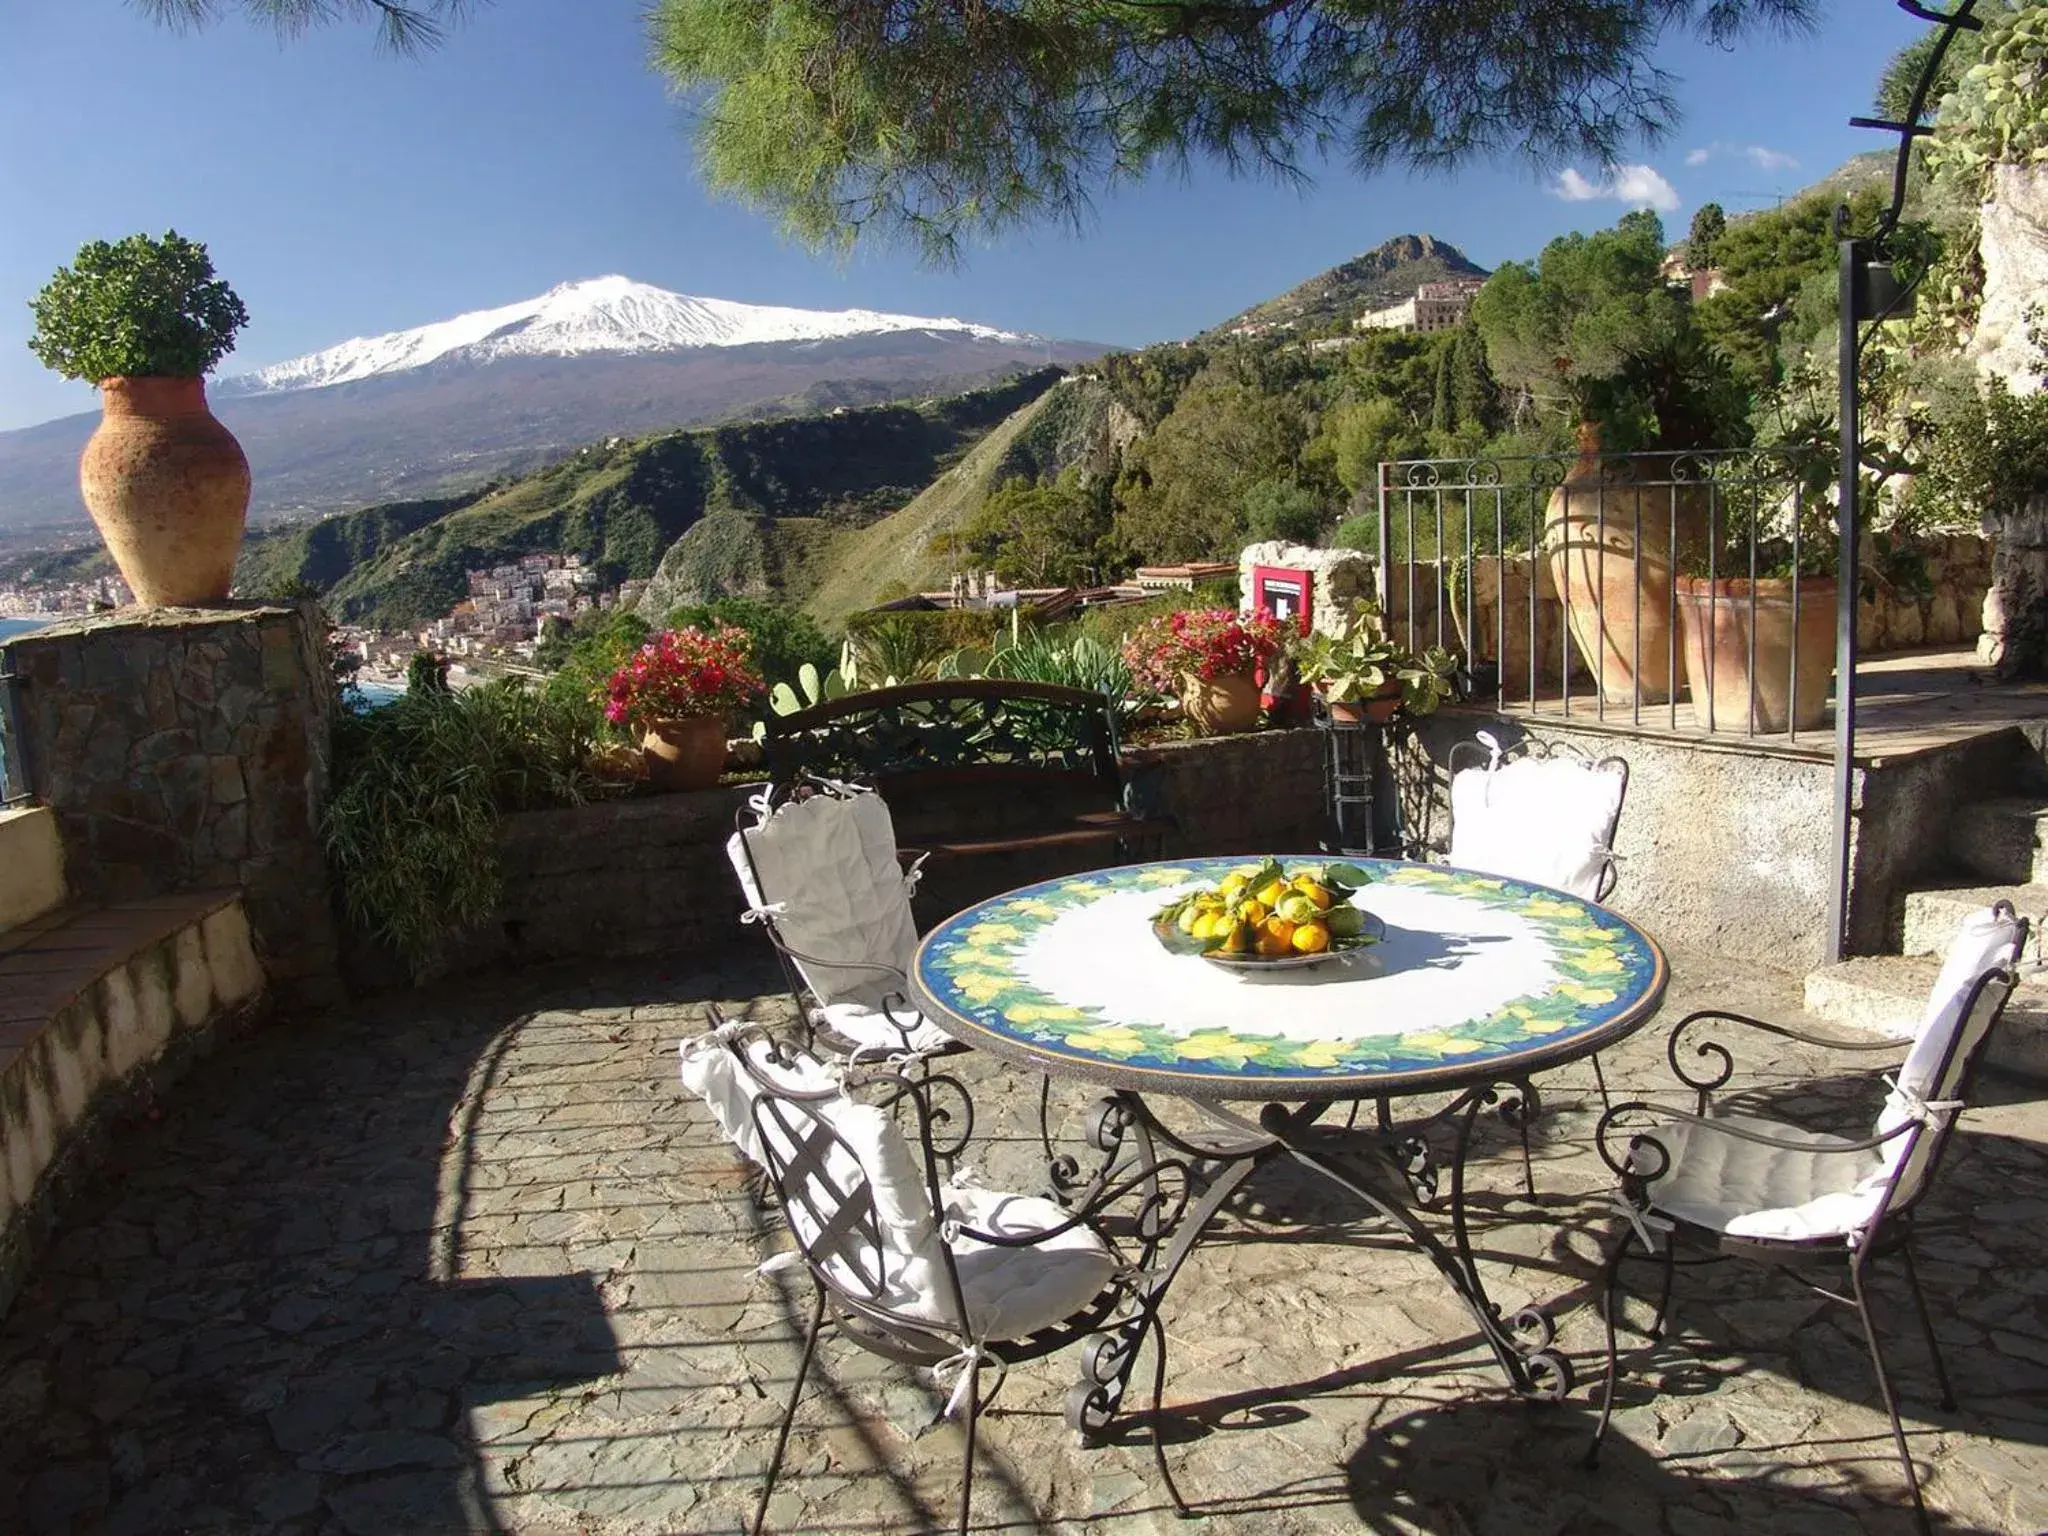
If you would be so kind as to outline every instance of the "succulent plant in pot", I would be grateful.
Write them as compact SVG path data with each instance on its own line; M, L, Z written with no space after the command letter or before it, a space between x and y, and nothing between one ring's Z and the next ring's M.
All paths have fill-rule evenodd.
M1408 652L1389 638L1377 608L1362 606L1339 633L1314 632L1295 641L1292 651L1298 680L1320 693L1334 720L1350 723L1365 720L1384 722L1405 709L1411 715L1431 714L1450 694L1455 660L1448 652L1433 648L1420 653Z
M158 239L145 235L90 243L35 296L31 351L61 376L93 382L101 391L103 418L80 459L80 492L111 554L139 602L148 606L202 604L228 596L252 487L241 446L207 408L203 377L228 353L248 316L240 300L215 273L205 247L171 232Z

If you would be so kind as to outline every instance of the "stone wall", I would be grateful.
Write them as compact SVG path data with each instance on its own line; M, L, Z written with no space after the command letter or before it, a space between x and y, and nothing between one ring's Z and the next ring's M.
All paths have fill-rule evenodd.
M752 787L726 787L697 793L660 795L510 816L502 825L504 895L491 921L452 948L447 968L458 973L518 964L574 959L669 955L695 959L763 941L737 921L741 902L723 846ZM1314 848L1323 831L1323 734L1311 729L1152 745L1126 754L1133 791L1144 806L1176 816L1181 831L1166 842L1169 856ZM989 860L932 886L938 902L920 901L919 920L928 926L958 905L1060 870ZM396 962L358 944L352 954L352 978L365 986L405 984ZM1072 867L1084 867L1097 856L1084 852Z
M98 903L210 888L243 890L260 959L281 997L318 1003L338 996L337 943L318 825L326 793L332 702L319 620L311 608L251 605L204 610L124 610L51 626L13 640L6 650L22 679L21 726L34 796L56 814L73 899Z
M1994 562L1992 542L1979 534L1924 536L1914 550L1925 566L1926 590L1866 582L1859 604L1859 647L1866 655L1931 646L1975 645L1986 618L1986 595L1992 585Z

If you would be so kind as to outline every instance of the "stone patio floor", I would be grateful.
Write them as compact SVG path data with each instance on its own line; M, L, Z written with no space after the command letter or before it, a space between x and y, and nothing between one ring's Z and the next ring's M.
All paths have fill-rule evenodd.
M718 972L609 969L601 981L542 972L390 999L328 1021L286 1021L210 1060L120 1145L120 1162L79 1199L0 1334L0 1531L394 1533L488 1530L599 1535L737 1530L750 1511L797 1354L801 1275L754 1273L783 1240L703 1115L676 1087L672 1049L707 997L763 1012L784 1008L767 967L737 962ZM1464 1312L1427 1267L1328 1189L1276 1170L1198 1251L1170 1297L1169 1456L1205 1522L1180 1526L1156 1481L1142 1417L1106 1447L1077 1449L1062 1424L1071 1354L1015 1371L985 1432L975 1520L981 1530L1511 1533L1909 1531L1889 1437L1849 1315L1739 1264L1681 1275L1675 1338L1631 1363L1614 1440L1598 1473L1581 1469L1599 1334L1587 1283L1614 1219L1597 1198L1608 1184L1589 1148L1591 1073L1581 1066L1551 1076L1532 1203L1503 1130L1492 1131L1475 1201L1497 1300L1552 1302L1583 1383L1568 1405L1544 1408L1507 1397ZM1880 1302L1939 1530L2004 1533L2048 1528L2048 1114L2024 1086L1993 1082L1965 1123L1925 1226L1927 1279L1964 1408L1939 1414L1902 1287L1884 1282ZM928 1382L828 1340L771 1513L771 1530L838 1533L945 1528L957 1486L959 1441ZM993 1145L976 1160L992 1178L1029 1177L1030 1082L982 1057L963 1063ZM1710 1001L1790 1018L1794 985L1750 968L1679 954L1665 1020ZM1853 1126L1873 1101L1811 1057L1763 1057L1757 1083L1799 1110ZM1611 1083L1647 1086L1663 1072L1655 1026L1604 1059Z

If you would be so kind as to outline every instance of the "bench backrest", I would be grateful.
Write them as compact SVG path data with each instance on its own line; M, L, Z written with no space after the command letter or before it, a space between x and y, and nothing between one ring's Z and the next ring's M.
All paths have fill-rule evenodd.
M961 679L893 686L848 695L769 721L764 742L768 770L776 785L790 784L805 776L869 784L883 791L951 783L1080 781L1115 794L1121 785L1114 719L1106 696L1054 684L990 679Z

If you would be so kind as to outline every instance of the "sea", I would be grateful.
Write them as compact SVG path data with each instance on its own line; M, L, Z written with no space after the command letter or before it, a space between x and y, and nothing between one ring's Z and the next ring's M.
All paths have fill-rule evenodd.
M0 616L0 647L4 647L8 640L38 628L50 621L42 617L14 617ZM14 787L10 782L6 765L7 744L5 731L0 729L0 799L11 793Z

